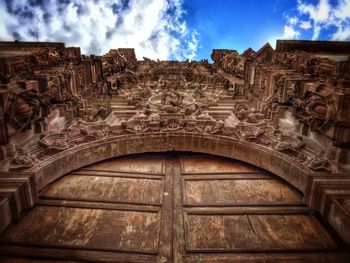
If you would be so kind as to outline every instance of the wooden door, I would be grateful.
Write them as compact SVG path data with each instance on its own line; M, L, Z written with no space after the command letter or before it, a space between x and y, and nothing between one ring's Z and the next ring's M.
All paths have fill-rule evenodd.
M61 178L41 191L39 204L25 214L20 221L10 226L0 237L1 244L0 251L3 262L44 262L48 259L54 259L58 262L84 261L101 262L236 262L244 261L265 262L347 262L347 255L340 250L334 238L318 220L311 215L307 207L302 204L302 195L295 189L275 176L252 166L236 161L214 156L182 153L168 153L166 154L148 154L122 157L94 164L71 173Z

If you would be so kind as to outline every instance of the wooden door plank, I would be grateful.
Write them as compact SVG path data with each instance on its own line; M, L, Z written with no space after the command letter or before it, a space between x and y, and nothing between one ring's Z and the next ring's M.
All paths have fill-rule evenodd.
M259 242L265 246L269 245L271 247L311 249L333 249L337 247L329 235L312 216L306 215L247 215L248 218L255 233L259 233Z
M0 255L9 256L15 256L27 258L34 258L34 262L38 262L40 259L44 262L51 262L52 259L61 260L76 260L80 262L111 262L116 263L120 262L127 263L125 262L134 263L153 263L157 261L156 255L137 254L125 253L121 252L105 251L100 251L77 249L52 248L48 247L36 247L22 246L6 245L2 245L0 248Z
M336 246L327 233L316 224L310 216L306 215L185 215L186 239L186 248L188 252L213 251L273 251L284 250L307 251L335 249Z
M46 259L31 259L8 257L0 257L0 262L5 263L46 263L49 261ZM50 260L50 263L74 263L78 261L66 260Z
M100 202L80 201L68 200L46 199L41 199L38 201L38 205L45 206L65 207L78 208L79 208L101 209L106 210L137 211L144 212L160 212L162 207L158 206L143 205L129 204L122 204L114 203Z
M102 202L109 202L133 204L161 205L163 193L163 181L158 179L125 178L96 176L69 175L60 179L42 191L40 196L46 198L50 198L70 200L76 200Z
M199 174L222 173L255 173L261 171L261 170L255 167L248 164L243 164L242 162L235 160L229 160L224 158L220 158L213 156L206 155L190 156L186 156L181 157L181 161L182 165L181 164L183 174Z
M161 227L159 241L158 262L171 262L172 260L173 254L172 250L173 246L173 231L172 227L173 221L173 177L173 168L172 166L173 162L173 158L166 158L164 162L165 164L165 173L164 186L162 212L161 223Z
M297 191L291 188L288 184L276 179L266 180L257 179L255 180L243 180L239 179L231 180L228 179L220 180L214 179L208 180L192 180L184 179L184 204L190 206L204 206L225 205L248 204L267 204L271 203L278 204L302 204L302 195Z
M263 206L259 207L255 206L237 206L235 207L184 207L183 210L186 214L199 215L252 215L256 214L271 215L286 215L301 214L305 214L309 212L309 208L306 206Z
M239 179L244 180L266 179L267 180L272 179L272 180L276 179L276 177L270 174L264 173L214 173L216 174L211 173L209 174L182 174L184 178L184 180L189 180L193 181L200 180L200 181L211 180L215 179L216 180L224 180L228 179L231 180Z
M337 252L315 253L316 252L308 253L291 253L285 252L287 253L242 253L220 254L214 253L216 254L192 254L186 255L183 259L183 263L195 263L199 262L204 263L226 263L247 262L276 263L284 262L303 263L327 263L331 262L338 263L345 263L349 262L349 255L341 252Z
M158 247L160 223L160 213L125 211L121 211L94 209L69 208L61 207L38 206L25 216L20 222L9 227L1 237L1 242L7 244L19 244L28 245L91 249L96 250L100 249L114 251L123 251L153 254L156 254Z
M164 174L164 166L163 161L164 163L163 157L159 155L133 155L131 156L127 156L111 159L87 166L85 169L88 169L104 171L127 172L134 172L148 174Z
M186 253L185 240L185 232L184 223L182 202L183 198L183 193L181 173L181 164L179 158L174 158L172 165L173 169L174 191L173 201L174 203L174 212L173 233L173 238L174 242L173 249L173 262L182 262L182 256Z
M70 173L66 176L73 175L94 176L112 177L129 178L153 179L162 179L164 175L162 174L154 174L146 173L148 174L143 173L127 172L106 171L103 171L83 168L76 171Z

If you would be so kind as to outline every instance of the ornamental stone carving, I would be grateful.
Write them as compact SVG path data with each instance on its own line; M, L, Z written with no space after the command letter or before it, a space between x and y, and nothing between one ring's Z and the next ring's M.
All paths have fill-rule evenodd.
M35 156L34 156L27 150L21 148L16 151L15 155L11 160L9 169L12 170L20 170L27 169L33 167L36 163L37 165L38 161Z
M66 48L63 43L44 43L32 46L28 55L10 57L15 51L10 44L1 51L9 54L9 60L0 59L3 66L0 71L1 90L0 95L0 143L1 151L0 166L2 172L9 173L14 170L33 173L34 181L40 183L48 171L52 172L51 180L80 167L96 161L121 155L153 151L201 151L238 159L261 167L279 175L303 192L314 191L312 183L316 175L326 179L350 173L349 145L350 141L350 93L349 84L350 54L337 46L349 46L345 43L326 43L295 41L278 41L275 51L268 43L257 51L250 49L241 54L234 50L213 50L213 65L207 61L159 61L149 59L137 60L133 48L114 49L102 56L81 56L79 48ZM14 144L18 149L14 156L5 152ZM28 51L24 44L16 43L17 50ZM62 167L63 160L69 163L68 167Z
M70 138L68 134L63 132L59 132L59 133L48 134L38 141L38 144L43 147L46 151L57 151L57 152L66 150L73 146L73 143Z

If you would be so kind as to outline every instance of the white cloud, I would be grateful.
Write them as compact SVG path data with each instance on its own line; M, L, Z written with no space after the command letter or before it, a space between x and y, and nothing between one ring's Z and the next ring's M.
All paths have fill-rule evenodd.
M43 4L29 5L30 1L18 0L12 0L6 5L2 0L0 4L0 13L1 17L0 40L13 40L17 38L24 41L63 41L68 46L80 46L84 54L104 54L111 48L126 47L133 47L140 60L143 56L155 59L168 59L172 58L181 59L191 59L195 57L198 46L198 35L196 31L190 29L184 20L183 0L132 0L128 1L118 0L74 0L66 1L52 0L42 1Z
M300 32L296 29L298 22L299 24L299 19L295 16L290 17L288 16L286 17L287 23L284 27L283 37L281 38L288 39L294 39L299 37L300 36Z
M6 39L10 39L12 37L8 32L4 23L0 23L0 34L1 38ZM1 19L3 19L5 21L10 19L10 17L6 11L1 8L0 9L0 15Z
M295 29L292 25L285 25L284 28L284 33L283 37L287 39L299 38L298 37L300 36L300 32L296 30Z
M329 20L331 7L328 1L329 0L319 0L319 3L316 5L303 3L301 0L298 0L298 9L301 14L305 14L309 16L310 19L314 22L314 26L313 39L317 39L319 36L321 29L321 25L326 24Z
M324 22L329 18L331 7L328 1L329 0L319 0L319 3L316 5L303 3L301 0L298 0L298 7L297 7L300 13L309 15L311 19L318 23L323 22Z
M335 31L330 35L330 39L335 40L350 40L350 0L340 0L335 3L331 4L330 0L320 0L315 4L309 3L305 0L298 0L297 5L297 9L299 13L299 19L304 20L299 23L299 28L303 30L312 30L312 39L317 40L322 32L328 29ZM287 25L291 25L289 20L287 17ZM307 21L304 21L306 16Z
M338 28L337 32L335 32L332 36L333 40L349 40L350 38L350 30L349 26L348 28L344 28L340 27L342 28Z
M299 21L297 17L292 17L288 18L288 23L292 25L296 25L298 22Z
M301 21L299 25L299 27L305 30L310 29L312 26L310 22L311 21Z
M349 19L350 13L350 1L348 0L340 0L338 7L334 10L334 16L340 19Z

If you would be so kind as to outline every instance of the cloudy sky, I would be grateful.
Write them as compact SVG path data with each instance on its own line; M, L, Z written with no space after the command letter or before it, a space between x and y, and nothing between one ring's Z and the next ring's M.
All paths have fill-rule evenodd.
M241 52L250 47L257 50L268 41L273 47L276 39L350 40L350 0L0 0L0 40L5 41L17 40L22 41L56 41L65 42L67 46L80 46L84 54L105 54L110 48L127 47L134 47L138 58L147 57L155 59L199 60L209 59L212 48L222 48L235 49Z

